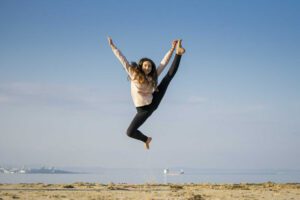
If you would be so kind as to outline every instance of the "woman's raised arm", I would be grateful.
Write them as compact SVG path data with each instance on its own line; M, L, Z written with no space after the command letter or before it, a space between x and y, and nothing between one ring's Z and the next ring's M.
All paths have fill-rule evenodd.
M172 42L172 46L171 48L166 54L162 60L157 68L157 76L159 76L164 69L167 64L168 64L173 53L175 49L176 45L178 41L179 40L175 40Z
M131 75L130 65L126 58L122 53L115 45L113 42L111 37L108 37L108 42L113 52L118 59L121 63L125 70L128 74L130 77L131 78L132 78Z

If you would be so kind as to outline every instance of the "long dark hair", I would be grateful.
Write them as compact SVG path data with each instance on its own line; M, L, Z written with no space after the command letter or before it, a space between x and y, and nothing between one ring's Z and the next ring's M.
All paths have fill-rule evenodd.
M155 63L150 59L148 58L142 58L138 63L138 64L135 62L131 62L131 68L134 73L133 78L133 80L137 80L140 84L144 83L145 81L149 83L156 89L157 85L157 72ZM148 61L151 63L152 67L151 71L150 73L146 75L143 70L142 67L144 61Z

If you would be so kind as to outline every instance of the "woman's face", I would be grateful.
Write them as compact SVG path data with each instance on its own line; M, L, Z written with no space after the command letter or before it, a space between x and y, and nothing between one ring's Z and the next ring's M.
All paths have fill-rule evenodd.
M152 66L151 62L147 61L144 61L142 65L142 68L145 74L148 75L152 70Z

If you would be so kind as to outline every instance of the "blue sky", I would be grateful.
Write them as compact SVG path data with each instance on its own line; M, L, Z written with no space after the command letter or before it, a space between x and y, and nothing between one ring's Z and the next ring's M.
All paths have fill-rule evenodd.
M192 1L139 1L135 0L123 1L8 1L0 0L0 156L1 164L25 165L40 164L59 166L147 167L168 167L177 166L211 168L282 168L299 169L300 145L300 46L299 1ZM158 63L169 49L173 39L182 38L186 53L182 59L179 70L172 82L160 107L147 121L140 130L154 138L150 151L144 151L142 143L128 138L125 132L135 113L130 94L130 84L127 80L125 72L107 44L107 36L111 36L116 44L130 62L146 56Z

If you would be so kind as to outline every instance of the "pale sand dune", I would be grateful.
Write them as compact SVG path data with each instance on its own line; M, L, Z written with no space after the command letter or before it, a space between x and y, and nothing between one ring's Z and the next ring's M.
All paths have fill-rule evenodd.
M240 199L249 200L274 200L300 200L300 183L279 184L268 182L269 183L255 184L135 184L110 184L88 183L58 184L44 184L40 183L32 184L0 184L0 200L14 199L31 200L42 199L73 200L77 199L88 200L112 200L116 199L123 200L139 200L143 199L150 200L161 200L165 199L172 200L232 200L242 200Z

